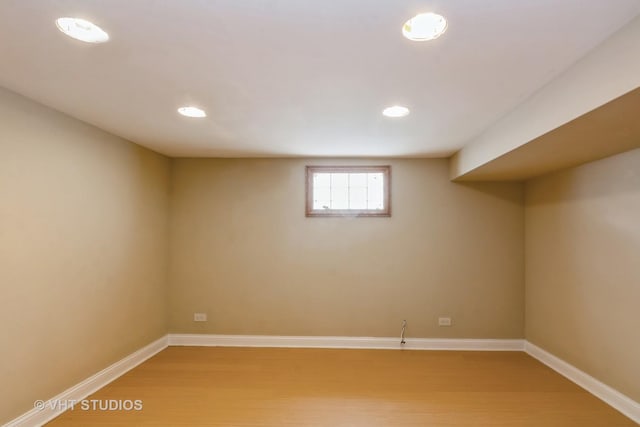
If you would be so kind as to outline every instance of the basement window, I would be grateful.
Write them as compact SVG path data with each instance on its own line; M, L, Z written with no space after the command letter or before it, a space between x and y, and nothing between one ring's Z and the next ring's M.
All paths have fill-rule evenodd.
M365 216L389 217L391 212L390 205L390 166L306 166L306 217L322 216L326 217Z

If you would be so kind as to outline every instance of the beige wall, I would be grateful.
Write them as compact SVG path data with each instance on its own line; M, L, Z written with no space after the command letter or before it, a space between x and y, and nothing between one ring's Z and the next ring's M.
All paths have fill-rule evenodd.
M171 232L170 297L170 332L183 333L367 336L398 336L403 318L408 320L407 336L428 337L523 338L523 188L521 184L456 184L449 182L447 160L340 161L288 159L175 159L173 165L173 186ZM304 167L308 164L392 164L392 218L304 218ZM438 328L437 317L443 315L452 316L454 327ZM193 312L208 312L208 323L193 323Z
M526 338L530 341L640 402L640 203L640 148L622 154L527 182L526 190Z
M163 157L0 88L0 323L3 327L0 357L0 424L32 408L35 399L48 399L165 334L166 330L166 294L167 220L169 161Z

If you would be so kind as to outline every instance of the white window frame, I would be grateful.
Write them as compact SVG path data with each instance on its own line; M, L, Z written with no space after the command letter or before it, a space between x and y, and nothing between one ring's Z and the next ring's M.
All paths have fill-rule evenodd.
M391 168L388 164L381 166L306 166L306 207L305 212L307 217L391 217L391 200L390 196L391 178ZM317 173L383 173L383 209L313 209L314 194L313 176Z

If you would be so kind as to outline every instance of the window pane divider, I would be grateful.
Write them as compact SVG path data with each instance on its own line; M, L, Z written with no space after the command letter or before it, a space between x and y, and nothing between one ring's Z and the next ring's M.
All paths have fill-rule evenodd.
M388 165L380 166L306 166L306 206L305 213L307 217L391 217L390 193L391 181L390 173L391 167ZM382 209L351 209L351 174L366 174L367 184L366 186L367 192L365 199L366 207L370 206L369 203L370 196L369 177L371 173L382 174ZM329 194L329 209L314 209L314 176L317 174L329 174L329 184L328 188ZM346 201L347 209L332 209L334 193L333 181L331 175L338 173L347 174Z

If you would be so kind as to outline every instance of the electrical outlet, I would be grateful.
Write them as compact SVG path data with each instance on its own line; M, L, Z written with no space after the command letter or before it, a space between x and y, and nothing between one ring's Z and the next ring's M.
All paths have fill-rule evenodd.
M438 325L441 326L450 326L452 325L451 318L449 317L439 317L438 321Z
M193 320L196 322L206 322L207 320L207 314L205 313L194 313Z

